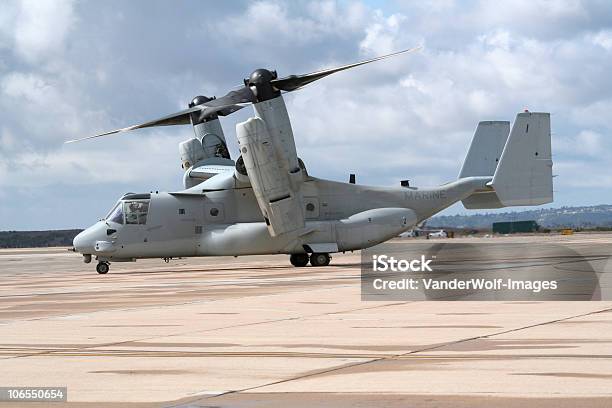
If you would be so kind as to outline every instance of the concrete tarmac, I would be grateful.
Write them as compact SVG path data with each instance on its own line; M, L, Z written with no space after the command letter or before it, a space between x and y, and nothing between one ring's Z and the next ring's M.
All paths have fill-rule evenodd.
M79 255L60 249L0 250L0 386L68 386L68 406L251 407L356 407L385 406L389 407L536 406L543 407L612 406L612 301L577 301L555 302L521 301L367 301L360 300L360 254L335 254L329 267L293 268L285 255L230 258L202 258L174 260L167 264L160 260L141 260L135 263L112 263L109 275L96 275L95 264L83 264ZM427 250L438 243L507 244L507 253L500 253L505 269L537 272L543 265L563 271L588 265L601 276L612 273L612 234L578 234L571 236L536 236L431 240L402 239L395 242ZM571 249L575 256L535 258L533 248L550 242ZM484 267L475 260L460 259L461 267ZM520 257L528 248L531 256L527 260ZM29 408L43 404L23 403ZM0 408L13 405L0 401Z

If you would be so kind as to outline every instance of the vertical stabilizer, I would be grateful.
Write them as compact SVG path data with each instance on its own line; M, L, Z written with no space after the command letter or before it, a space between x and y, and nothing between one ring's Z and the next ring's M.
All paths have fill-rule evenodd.
M458 178L471 177L488 176L493 177L509 135L510 129L510 123L507 121L481 121L478 125ZM466 209L498 208L503 207L494 191L484 191L473 194L461 201Z
M552 202L553 198L550 118L550 113L523 112L518 114L494 175L492 185L499 200L504 206L538 205Z
M478 125L459 175L459 178L474 176L493 176L507 140L510 130L510 123L507 121L481 121Z

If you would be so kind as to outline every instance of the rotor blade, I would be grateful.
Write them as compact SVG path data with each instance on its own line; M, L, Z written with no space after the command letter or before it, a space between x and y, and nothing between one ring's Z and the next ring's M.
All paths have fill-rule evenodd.
M235 105L237 104L223 106L213 107L205 107L201 112L199 119L200 121L204 120L208 116L214 113L219 116L227 116L239 110L248 105L248 103L245 103L241 105Z
M135 125L99 134L78 139L71 140L64 142L67 144L100 137L123 132L144 128L162 126L179 125L190 124L190 114L196 112L201 112L201 116L205 117L212 114L216 114L224 116L234 112L242 108L242 106L231 104L212 107L206 106L208 104L202 104L158 119Z
M363 65L405 53L413 52L422 48L421 46L400 51L390 54L381 56L368 60L346 65L340 67L323 70L301 75L293 75L270 81L275 88L285 91L293 91L319 79L337 72Z
M247 105L246 103L242 105L238 105L234 104L224 108L222 107L220 108L222 109L217 112L217 115L222 116L226 116L239 110L246 106Z
M249 87L244 86L240 88L240 89L228 92L227 94L219 98L210 101L203 104L208 107L212 107L227 106L237 104L245 104L252 103L256 102L256 98L254 94Z

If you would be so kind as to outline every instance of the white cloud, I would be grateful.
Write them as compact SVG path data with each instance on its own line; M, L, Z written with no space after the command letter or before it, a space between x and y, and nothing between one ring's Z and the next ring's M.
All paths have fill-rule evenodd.
M82 90L76 84L72 83L72 76L66 71L60 77L45 73L33 73L11 72L0 78L0 106L6 114L10 114L15 127L20 127L14 132L27 133L29 137L20 139L21 144L31 146L36 143L39 149L46 149L53 144L57 147L64 141L81 135L85 132L89 132L105 120L105 112L96 109L95 105L84 104L85 97Z
M7 0L0 3L0 49L5 48L10 49L14 42L14 24L19 11L19 5L14 1Z
M602 141L603 137L600 133L587 130L583 130L578 134L576 138L576 142L575 146L578 151L584 154L592 156L600 156L603 154L608 154L604 152Z
M71 184L80 185L106 183L127 184L131 183L135 185L141 184L145 181L167 185L178 185L177 181L182 175L178 154L175 160L169 160L168 152L174 150L179 140L172 132L162 128L138 137L124 137L118 136L105 141L64 145L58 150L51 152L41 152L30 148L20 152L12 161L0 161L0 186L39 188L56 183L60 180L67 181ZM12 136L4 131L0 136L0 142Z
M478 40L487 46L493 49L499 48L505 51L509 51L511 44L511 34L506 30L495 30L495 31L483 34L478 37Z
M580 0L507 0L493 1L481 0L475 10L471 13L467 13L467 19L470 23L486 29L494 27L502 27L522 32L528 35L546 37L566 34L559 28L564 27L566 32L573 34L576 26L588 25L591 16L587 8L588 4Z
M366 15L365 9L361 4L355 3L339 6L337 2L325 1L314 1L308 3L304 14L296 15L290 12L290 3L264 0L249 3L244 13L229 16L217 22L213 23L211 32L235 43L242 43L246 45L256 44L267 47L288 46L301 46L320 39L327 35L333 34L344 35L361 28Z
M589 36L590 40L595 44L600 46L607 51L612 50L612 30L602 30Z
M53 87L38 75L20 73L17 72L6 75L2 80L1 87L5 96L22 99L23 103L39 105L43 103L49 103L53 104L60 101L61 99Z
M612 111L612 98L606 98L608 99L597 100L592 103L585 105L579 105L571 108L571 117L574 122L581 125L590 127L595 126L600 126L612 131L612 122L610 119L610 114Z
M365 29L365 37L360 43L360 48L364 54L375 55L388 54L403 48L397 44L402 22L406 21L406 16L399 14L393 14L386 18L381 11L377 10L374 14L376 18Z
M588 196L588 200L592 203L602 203L609 202L600 195L589 193L589 191L599 191L612 189L612 173L602 170L600 162L592 163L579 160L566 160L562 159L555 162L553 171L560 176L554 179L555 186L555 190L563 192L567 194L577 190ZM575 205L584 205L582 202Z
M14 38L16 51L29 62L41 61L50 56L56 57L65 47L65 41L74 23L75 19L72 0L21 0L14 27Z
M557 139L554 146L556 154L561 153L567 156L602 159L606 159L609 155L604 136L597 132L590 130L582 130L574 135ZM607 144L612 145L612 143Z
M309 17L327 26L327 30L346 31L353 31L362 29L363 22L367 19L370 12L365 5L358 2L350 2L342 5L335 1L331 0L325 0L323 1L312 1L307 3L306 10Z

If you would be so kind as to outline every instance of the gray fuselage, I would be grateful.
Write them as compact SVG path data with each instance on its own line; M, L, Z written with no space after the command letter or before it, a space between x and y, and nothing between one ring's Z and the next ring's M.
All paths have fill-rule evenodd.
M190 189L174 193L156 193L136 196L150 198L122 198L115 208L122 208L147 203L143 214L122 214L113 220L111 215L79 234L74 241L75 250L83 254L96 256L99 260L126 261L142 258L166 258L200 256L272 254L277 253L302 253L308 250L308 245L334 245L325 252L355 250L372 246L396 236L447 207L479 190L486 190L490 177L467 177L432 189L371 187L306 177L302 185L301 194L305 209L306 225L303 230L274 237L270 235L251 187L236 180L231 172L224 172Z

